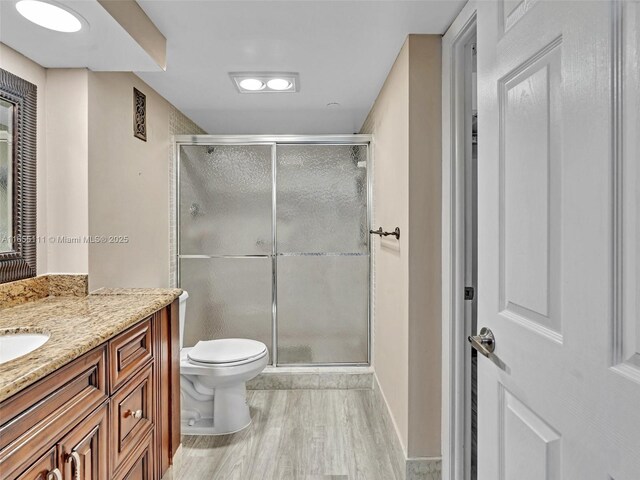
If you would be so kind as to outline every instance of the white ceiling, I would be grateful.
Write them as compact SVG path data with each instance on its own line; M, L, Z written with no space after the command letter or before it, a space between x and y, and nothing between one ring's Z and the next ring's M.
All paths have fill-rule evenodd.
M138 0L139 4L167 39L167 72L137 72L139 76L208 132L214 134L279 134L355 133L359 130L383 83L407 35L411 33L443 34L467 0L360 1L303 1ZM237 71L275 71L300 73L300 92L295 94L239 95L227 73ZM329 102L340 102L340 108L326 108Z
M77 33L60 33L40 27L22 17L15 8L16 0L0 0L0 41L46 68L74 68L87 67L95 71L161 71L160 67L150 56L104 8L95 0L57 0L56 2L71 9L83 18L83 28Z

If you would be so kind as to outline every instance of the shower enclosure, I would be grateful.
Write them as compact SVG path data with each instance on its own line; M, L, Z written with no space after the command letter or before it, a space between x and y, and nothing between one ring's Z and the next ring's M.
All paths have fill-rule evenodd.
M178 285L190 293L185 330L185 346L193 345L199 340L236 337L259 340L267 344L273 365L347 365L368 364L370 360L370 137L365 135L323 136L199 136L175 136L177 163L177 255Z

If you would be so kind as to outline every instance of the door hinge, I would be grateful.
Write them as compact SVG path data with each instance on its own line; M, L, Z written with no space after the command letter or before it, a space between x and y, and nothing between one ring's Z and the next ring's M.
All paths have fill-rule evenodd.
M475 291L473 287L465 287L464 292L464 299L467 300L473 300L475 295Z

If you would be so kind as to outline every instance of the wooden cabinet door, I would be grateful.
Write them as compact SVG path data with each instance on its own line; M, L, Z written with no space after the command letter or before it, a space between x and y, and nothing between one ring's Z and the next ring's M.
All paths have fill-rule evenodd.
M143 441L138 444L133 453L123 464L119 470L113 478L115 480L153 480L159 477L155 474L154 451L154 436L152 430Z
M100 346L37 382L0 403L0 478L12 480L31 466L41 453L49 450L80 420L84 418L101 405L108 398L106 366L107 362L106 347Z
M108 439L107 430L108 426L107 417L108 407L106 403L89 416L76 427L63 439L58 444L59 463L62 467L65 480L108 480Z
M46 480L49 473L56 471L57 463L56 448L52 447L47 453L42 456L30 467L24 472L15 479L17 480Z

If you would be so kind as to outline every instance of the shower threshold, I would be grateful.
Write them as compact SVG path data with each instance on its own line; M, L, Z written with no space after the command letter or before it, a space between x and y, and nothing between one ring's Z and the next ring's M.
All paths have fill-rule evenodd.
M307 389L317 390L330 389L362 389L371 390L373 386L373 377L374 371L372 367L367 365L360 366L267 366L261 374L247 383L247 390L274 390Z

